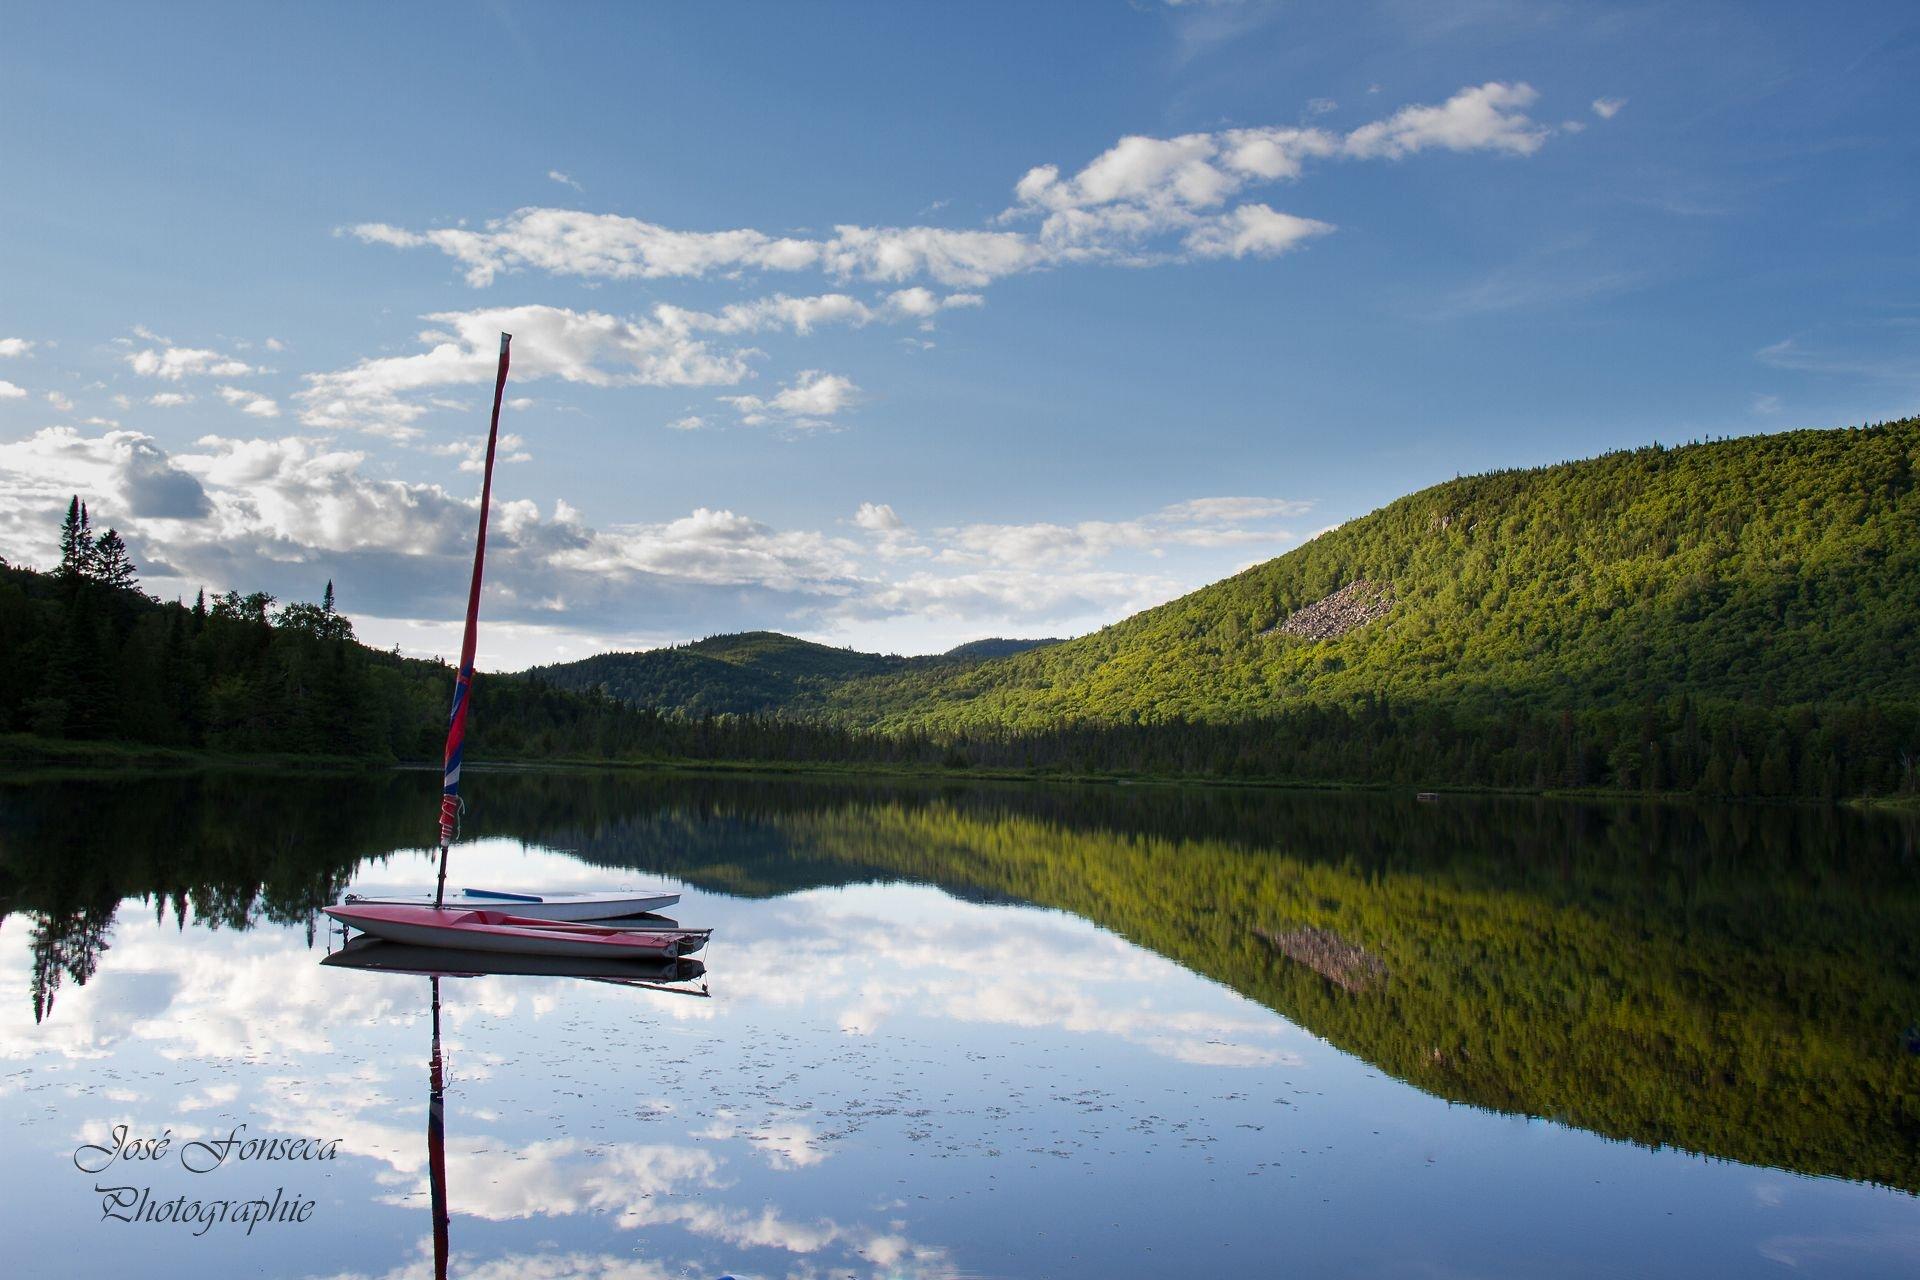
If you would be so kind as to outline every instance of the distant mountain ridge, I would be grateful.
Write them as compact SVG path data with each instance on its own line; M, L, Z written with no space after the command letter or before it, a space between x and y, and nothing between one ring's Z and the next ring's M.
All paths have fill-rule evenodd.
M859 654L767 633L723 637L646 655L610 655L531 673L551 682L677 713L741 712L843 732L879 729L905 751L937 750L950 767L1002 767L1539 787L1612 787L1741 797L1920 791L1920 418L1859 428L1799 431L1670 447L1655 445L1562 464L1461 478L1407 496L1237 575L1073 640L1023 647L986 642L925 659Z
M868 653L816 643L777 632L754 631L719 635L680 646L645 651L605 653L573 662L532 668L524 674L552 687L579 692L601 692L626 703L692 715L791 712L823 704L835 688L861 679L902 672L964 666L1019 653L1061 641L988 638L963 644L943 654L909 657Z

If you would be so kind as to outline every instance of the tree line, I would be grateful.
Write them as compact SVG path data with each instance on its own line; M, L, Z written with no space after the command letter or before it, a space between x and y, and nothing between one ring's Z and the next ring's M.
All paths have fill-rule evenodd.
M1526 703L1356 694L1330 701L1289 700L1278 712L1220 720L1180 717L1061 718L1047 725L867 728L824 714L693 715L626 704L602 692L558 689L533 676L483 676L476 686L468 748L472 760L740 761L1213 779L1668 792L1741 797L1837 797L1920 792L1920 703L1895 697L1781 705L1763 698L1704 697L1685 691L1629 704L1553 709ZM0 564L0 733L254 754L270 753L382 761L438 759L452 687L452 668L360 645L328 582L319 601L282 604L263 591L163 603L143 593L117 533L93 534L90 514L76 496L60 532L61 563L52 574Z

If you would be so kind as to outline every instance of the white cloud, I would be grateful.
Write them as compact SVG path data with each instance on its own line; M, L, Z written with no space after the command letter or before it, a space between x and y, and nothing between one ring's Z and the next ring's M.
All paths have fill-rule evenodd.
M1302 514L1311 507L1308 503L1285 499L1228 497L1199 499L1171 505L1150 515L1122 521L1088 520L1069 525L1046 522L1023 524L972 524L951 531L942 559L950 564L991 563L1028 566L1049 563L1085 567L1122 549L1153 550L1174 547L1216 547L1257 544L1277 546L1296 537L1291 531L1272 527L1249 527L1249 523Z
M925 280L952 288L977 289L1005 276L1074 262L1144 263L1193 256L1236 257L1276 253L1331 229L1327 224L1257 204L1233 205L1250 184L1297 180L1309 159L1400 159L1429 149L1532 154L1553 132L1526 115L1538 94L1525 83L1492 82L1463 89L1439 105L1415 105L1346 133L1314 127L1276 126L1162 137L1126 136L1070 176L1054 163L1031 168L1014 186L1014 204L988 229L840 224L821 237L774 236L752 229L680 231L632 217L544 207L525 207L483 226L417 230L370 222L344 230L364 242L404 248L433 247L457 260L475 287L491 284L503 272L530 270L595 279L692 278L752 271L817 271L838 279L901 283ZM832 320L858 324L873 319L871 309L842 294L816 300L837 310L814 317L791 311L780 321L792 328ZM713 331L736 332L773 320L727 309ZM926 301L916 294L891 305L907 316ZM975 295L956 295L944 305L978 305ZM1025 219L1039 219L1032 231L1009 228Z
M281 352L286 350L286 344L280 339L273 337L268 337L264 343L265 347L270 351L275 352Z
M849 225L836 227L835 236L820 247L820 261L827 270L839 276L900 283L922 275L944 285L979 288L1000 277L1046 265L1051 255L1028 237L1015 232L924 227L862 227Z
M260 371L236 358L211 349L176 346L148 330L136 326L137 335L159 345L128 353L123 357L136 373L169 381L178 381L190 376L238 377L254 374Z
M0 378L0 400L24 398L28 394L22 387Z
M1137 518L980 524L916 531L888 503L862 503L840 532L773 526L740 511L704 506L674 518L595 528L563 501L548 515L503 483L497 490L489 543L488 616L496 622L490 643L509 641L524 663L554 658L553 636L580 651L687 639L724 630L771 626L819 634L912 621L935 649L985 633L1043 634L1082 630L1162 600L1290 545L1288 522L1308 504L1269 497L1207 497L1177 503ZM457 618L471 549L475 494L374 474L365 454L311 438L251 439L210 436L175 454L137 431L53 427L0 447L0 555L19 563L50 564L60 515L76 492L127 538L150 590L263 589L294 599L335 577L357 616L385 619L385 632L429 653L447 637L406 632L408 618ZM429 452L477 467L480 446L467 442L435 445ZM508 461L526 457L519 437L506 433L500 447ZM1156 569L1175 551L1186 556L1178 569Z
M1306 160L1334 157L1341 153L1342 144L1338 135L1321 128L1278 127L1234 129L1216 136L1220 162L1229 171L1249 179L1269 181L1298 179L1302 174Z
M308 387L300 393L303 424L322 429L360 429L407 439L419 433L415 424L429 409L408 393L462 385L481 391L490 385L497 365L499 332L513 332L518 340L511 373L517 381L551 378L596 387L729 385L747 376L744 352L716 351L678 326L547 306L527 306L429 314L424 319L437 326L418 335L427 350L416 355L372 358L336 372L307 375Z
M828 421L860 401L860 389L847 377L818 370L804 370L771 398L748 395L720 397L740 413L742 422L752 426L777 421L787 426L804 429L831 425Z
M59 517L71 495L82 494L98 514L98 523L115 523L125 533L134 527L128 519L181 520L205 516L210 509L198 483L148 437L131 431L109 431L89 437L70 427L48 427L25 439L0 445L0 555L17 563L46 564L51 554Z
M71 399L59 392L51 390L45 393L45 401L56 410L63 412L70 411L74 406Z
M695 431L705 429L709 424L703 416L690 414L671 421L666 424L669 429L681 431Z
M936 554L935 549L927 544L911 529L890 504L862 502L854 515L852 523L870 535L869 543L873 552L886 563L909 559L930 559Z
M270 398L249 390L228 385L222 385L217 388L219 396L228 404L240 408L243 413L258 418L277 418L280 412L278 404Z
M780 531L735 512L702 507L682 518L661 523L614 526L554 555L554 566L593 574L634 571L707 584L730 586L753 585L778 590L844 595L855 589L857 548L842 540L807 531Z
M1163 602L1179 593L1182 583L1166 575L1117 570L1068 569L1048 567L980 568L956 572L940 569L921 569L875 584L871 590L849 598L831 613L850 622L911 617L938 623L943 635L1078 630Z
M18 563L49 564L61 511L78 492L126 535L149 589L191 592L197 586L311 594L315 583L334 576L358 612L391 619L455 617L471 549L475 496L369 474L365 455L309 439L202 439L191 451L171 456L149 437L125 430L88 438L68 428L50 428L0 449L0 555ZM702 508L678 519L591 530L563 503L547 519L532 503L497 491L489 547L488 612L497 621L624 633L635 624L685 635L791 617L866 589L854 543L812 531L775 529L735 512ZM507 438L508 457L519 456L518 440ZM468 460L465 450L441 451Z
M1260 497L1213 497L1185 501L1164 507L1159 515L1168 522L1184 524L1214 524L1299 516L1311 510L1313 503L1301 500Z
M920 319L930 318L940 310L952 307L978 307L984 305L984 296L972 293L956 293L941 297L924 287L916 286L892 292L886 299L886 307L895 314Z
M1283 252L1310 238L1332 232L1335 228L1329 223L1278 212L1263 204L1248 203L1218 218L1207 220L1188 234L1184 243L1197 255L1203 257L1222 257L1269 256Z
M486 443L484 437L464 442L449 442L423 450L432 455L459 459L459 471L477 474L484 470ZM515 433L501 433L496 444L496 464L530 462L533 456L526 448L524 439Z
M1216 214L1250 184L1297 180L1310 159L1397 159L1434 147L1457 151L1490 150L1527 154L1541 146L1550 131L1527 118L1525 110L1538 96L1530 86L1491 83L1463 90L1439 106L1412 106L1343 135L1323 129L1288 126L1237 129L1162 139L1140 136L1126 137L1070 178L1051 164L1032 169L1015 187L1016 205L1001 221L1027 214L1041 216L1040 240L1059 253L1125 259L1129 249L1168 232L1182 235L1185 248L1199 257L1270 255L1334 229L1328 224L1247 202Z
M887 532L899 530L905 527L904 522L897 514L890 504L878 504L870 502L862 502L854 518L854 523L863 529L876 532Z
M748 266L771 270L797 270L818 264L821 251L816 243L768 236L749 229L714 232L682 232L627 217L548 208L522 208L509 217L489 223L485 232L456 228L417 232L379 223L360 224L347 230L362 241L399 247L434 246L465 265L467 281L476 287L491 284L499 272L531 267L556 274L625 279L649 279L702 276L710 272Z
M1147 205L1169 203L1195 207L1215 206L1238 187L1238 182L1214 164L1220 146L1212 134L1189 134L1167 140L1135 135L1124 138L1069 179L1062 180L1056 166L1049 164L1030 170L1015 187L1015 197L1023 204L1061 210L1122 202Z
M1612 98L1602 97L1594 100L1591 105L1593 112L1602 119L1612 119L1626 104L1627 100L1623 98Z
M923 635L950 637L958 633L1075 633L1151 606L1231 571L1227 566L1202 572L1199 580L1112 566L1116 557L1152 564L1172 550L1236 552L1231 568L1244 567L1246 548L1277 554L1294 540L1292 532L1271 522L1305 513L1311 503L1253 496L1192 499L1135 519L969 525L917 534L889 508L864 503L854 522L877 535L873 548L883 563L913 562L905 573L891 573L840 603L829 615L850 624L880 625L889 619L918 620Z
M31 341L16 337L0 338L0 358L16 358L28 355L36 344Z
M577 191L584 191L584 187L567 173L554 169L550 169L547 174L549 180L562 185L567 186Z
M174 392L160 392L149 397L147 402L150 406L163 408L178 407L194 402L195 397L189 394Z
M1398 159L1433 147L1453 151L1492 150L1527 156L1545 143L1550 131L1527 118L1526 110L1538 97L1537 91L1527 84L1490 83L1462 90L1439 106L1409 106L1387 120L1363 126L1348 135L1344 148L1346 154L1360 158L1379 157Z
M872 322L880 313L865 303L842 292L801 297L782 294L726 306L717 312L702 312L663 304L655 308L652 320L668 331L687 333L700 332L734 335L770 329L786 329L804 335L823 325L845 324L857 327Z
M781 328L804 336L825 325L841 324L856 328L875 323L919 321L924 329L930 320L944 309L982 307L984 299L980 294L959 292L941 295L920 285L888 293L876 306L841 292L798 297L781 294L728 305L715 312L702 312L660 303L652 312L652 321L668 332L736 335Z

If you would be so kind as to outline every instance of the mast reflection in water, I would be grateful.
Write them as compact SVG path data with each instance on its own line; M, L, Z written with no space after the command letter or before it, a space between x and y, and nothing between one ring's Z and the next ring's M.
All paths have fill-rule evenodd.
M446 1179L444 1129L444 1082L440 1012L440 975L430 976L432 1045L429 1067L428 1156L436 1280L446 1280L449 1240L449 1221Z
M446 1280L448 1273L450 1218L445 1149L445 1072L441 1033L441 982L443 978L497 976L563 977L704 998L711 994L704 981L698 988L687 985L705 976L702 962L685 958L655 962L599 961L559 957L507 955L410 946L361 936L323 958L323 965L366 972L419 974L429 978L431 1038L427 1140L435 1279Z

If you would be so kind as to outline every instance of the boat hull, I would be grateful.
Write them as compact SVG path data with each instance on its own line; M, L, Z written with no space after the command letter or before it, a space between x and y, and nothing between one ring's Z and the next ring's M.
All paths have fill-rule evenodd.
M414 946L538 956L595 958L626 957L680 957L704 948L709 931L676 929L628 929L540 920L500 912L385 904L343 903L325 908L327 914L347 926L386 940Z
M323 965L366 971L441 977L520 976L579 978L603 981L665 983L697 981L706 971L701 961L689 958L645 957L626 958L598 956L583 958L501 953L408 945L362 934L323 959Z
M657 912L678 903L681 895L672 892L623 890L600 893L568 893L533 895L496 893L483 890L465 890L445 895L442 906L462 910L503 910L525 918L572 922L611 919ZM358 905L433 906L432 895L348 895L345 902Z

